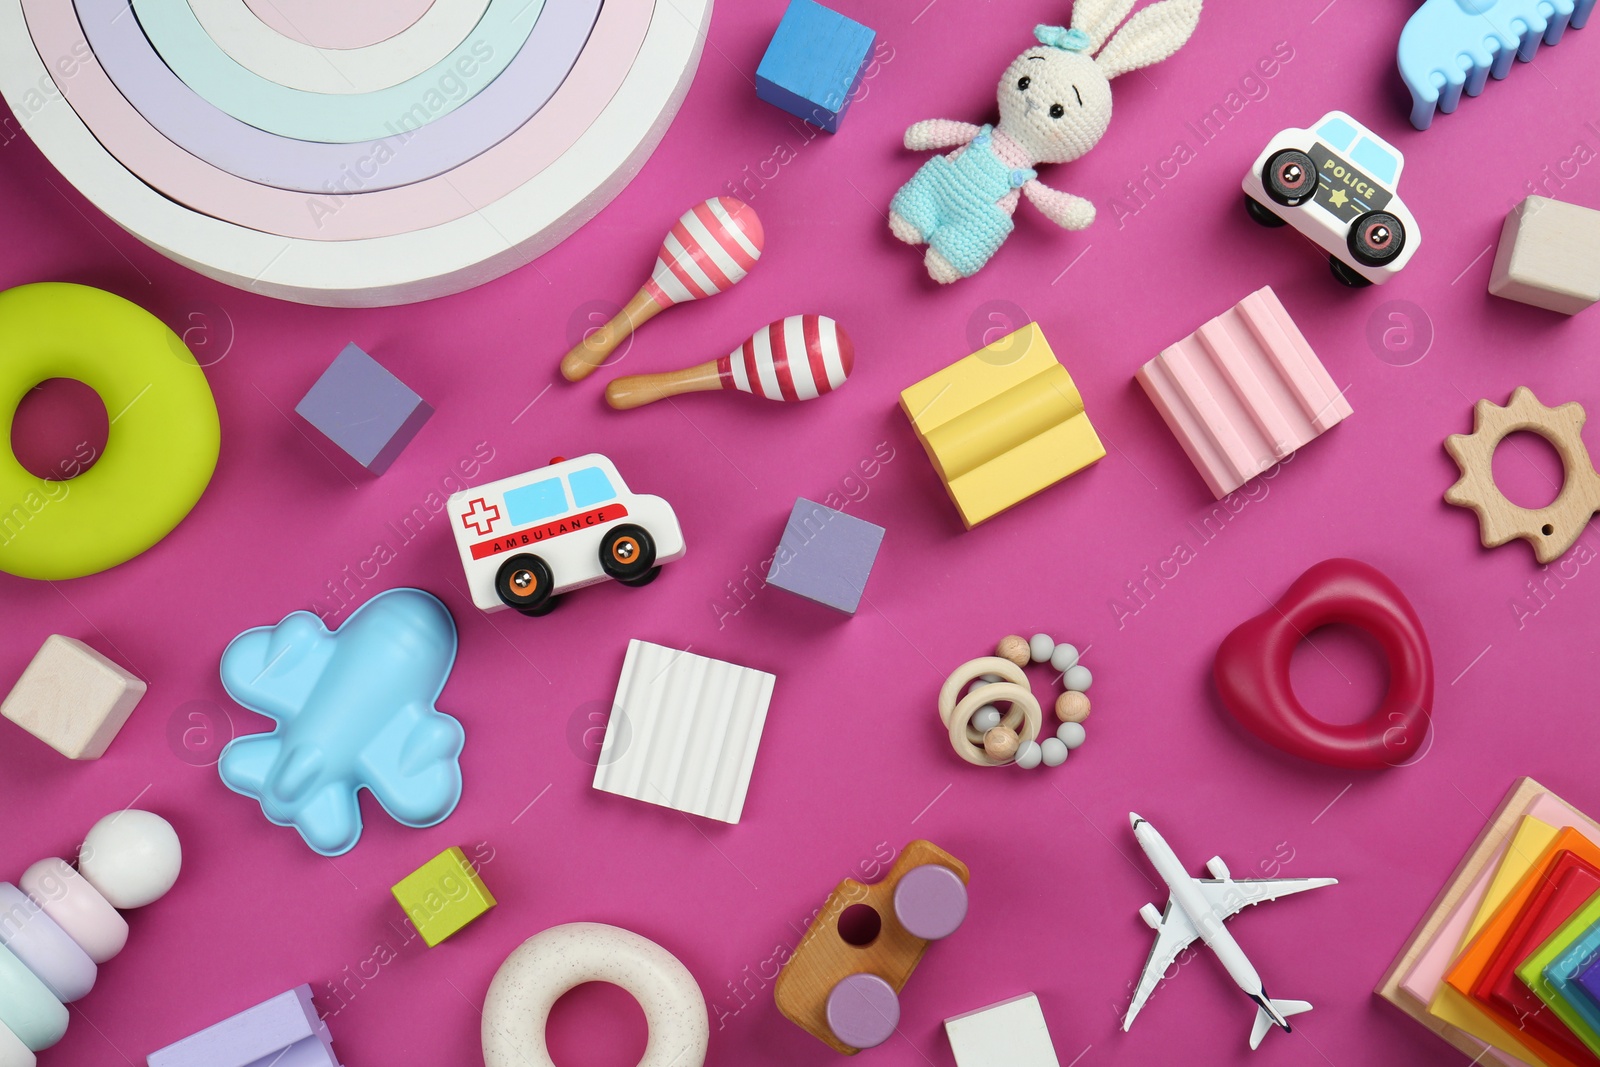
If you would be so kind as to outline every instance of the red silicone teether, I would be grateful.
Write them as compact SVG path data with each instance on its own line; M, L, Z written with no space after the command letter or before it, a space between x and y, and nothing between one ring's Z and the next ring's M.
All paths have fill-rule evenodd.
M1309 760L1351 769L1375 769L1402 764L1417 755L1428 732L1434 687L1432 661L1425 633L1413 607L1391 579L1369 565L1354 559L1328 559L1306 570L1271 609L1235 628L1219 646L1213 674L1224 705L1247 730L1280 749ZM1313 717L1295 697L1290 678L1290 658L1301 637L1319 627L1340 622L1370 632L1383 649L1389 663L1390 687L1377 711L1365 721L1348 725L1330 724Z

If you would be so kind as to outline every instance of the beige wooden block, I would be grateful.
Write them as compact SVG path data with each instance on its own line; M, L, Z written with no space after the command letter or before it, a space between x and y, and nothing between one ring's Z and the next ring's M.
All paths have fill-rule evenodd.
M1537 196L1529 196L1506 217L1488 291L1494 295L1572 316L1600 300L1600 211Z
M59 635L49 636L0 707L0 714L71 759L96 759L102 756L146 691L146 683L80 641Z

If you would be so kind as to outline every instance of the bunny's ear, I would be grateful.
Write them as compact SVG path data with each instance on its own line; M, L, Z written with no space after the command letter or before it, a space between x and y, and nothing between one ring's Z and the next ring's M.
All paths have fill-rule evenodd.
M1108 79L1161 61L1169 57L1188 41L1198 25L1203 0L1163 0L1138 12L1109 42L1096 58L1096 64Z
M1089 54L1099 50L1119 23L1125 18L1134 5L1135 0L1075 0L1072 13L1071 27L1084 33L1090 40Z

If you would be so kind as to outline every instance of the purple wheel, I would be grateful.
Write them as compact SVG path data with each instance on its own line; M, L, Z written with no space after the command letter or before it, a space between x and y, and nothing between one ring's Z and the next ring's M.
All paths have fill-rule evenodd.
M893 1035L900 1019L900 1007L896 993L886 981L874 974L860 973L848 976L835 985L828 997L826 1011L829 1028L842 1043L860 1049L876 1047Z
M938 864L925 864L912 869L900 881L895 890L894 899L895 913L901 924L913 935L926 940L937 940L947 937L960 927L967 913L968 897L966 886L953 870Z

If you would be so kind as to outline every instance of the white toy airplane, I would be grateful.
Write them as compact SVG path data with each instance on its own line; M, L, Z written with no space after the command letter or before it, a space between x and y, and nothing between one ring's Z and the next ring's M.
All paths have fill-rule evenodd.
M1171 891L1164 913L1148 902L1140 910L1141 917L1158 934L1122 1026L1126 1031L1179 953L1199 938L1211 948L1236 983L1258 1007L1249 1046L1256 1049L1271 1026L1292 1031L1286 1017L1311 1010L1309 1002L1271 999L1266 993L1259 975L1223 923L1246 906L1337 883L1332 878L1281 879L1233 879L1221 858L1215 856L1206 863L1212 879L1200 879L1190 876L1162 836L1139 815L1130 813L1131 826L1141 847Z

